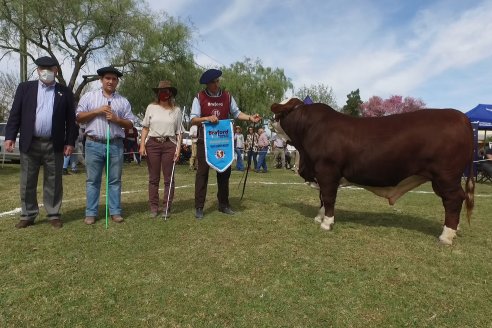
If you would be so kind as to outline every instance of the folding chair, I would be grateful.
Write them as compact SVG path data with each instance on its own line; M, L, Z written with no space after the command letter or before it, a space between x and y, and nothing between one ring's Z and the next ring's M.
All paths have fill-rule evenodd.
M482 162L478 162L477 165L477 172L476 181L479 182L492 182L492 163Z

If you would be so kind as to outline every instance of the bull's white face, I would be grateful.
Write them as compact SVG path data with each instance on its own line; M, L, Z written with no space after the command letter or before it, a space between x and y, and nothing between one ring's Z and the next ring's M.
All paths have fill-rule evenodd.
M275 131L277 134L279 136L285 140L287 142L291 141L291 139L290 138L282 128L280 124L280 120L278 121L273 121L272 126Z

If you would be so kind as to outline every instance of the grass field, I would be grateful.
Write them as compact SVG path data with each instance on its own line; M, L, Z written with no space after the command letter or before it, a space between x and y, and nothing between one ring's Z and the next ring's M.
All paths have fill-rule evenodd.
M0 169L0 249L0 327L492 327L491 307L492 293L492 184L477 184L474 213L471 226L463 222L461 232L452 247L438 245L437 238L442 230L443 207L428 183L406 195L391 208L385 200L364 190L345 188L339 190L333 232L322 231L313 219L317 212L318 199L316 191L304 185L301 179L291 172L273 169L267 174L250 173L244 199L239 201L241 172L233 171L230 186L232 207L239 213L231 218L217 211L215 173L211 171L204 220L198 222L194 217L193 194L194 174L184 166L177 166L176 177L177 186L172 216L168 221L150 218L147 203L147 172L145 166L124 164L123 193L124 224L103 225L104 197L101 198L101 219L93 227L83 224L85 202L85 174L64 176L63 229L55 230L46 222L44 208L35 226L20 230L13 228L19 217L14 210L20 206L18 191L19 165L6 165Z

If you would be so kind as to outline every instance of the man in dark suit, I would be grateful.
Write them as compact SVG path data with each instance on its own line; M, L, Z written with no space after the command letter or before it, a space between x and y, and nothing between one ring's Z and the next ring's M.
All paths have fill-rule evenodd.
M19 145L21 169L20 180L20 193L22 209L20 221L16 224L16 228L25 228L33 224L39 213L37 198L37 186L39 171L42 165L44 171L43 190L43 201L49 221L54 228L61 228L63 224L60 213L63 191L62 178L63 156L70 156L73 151L78 132L75 119L75 108L73 92L67 87L55 82L55 78L59 65L56 59L45 56L35 60L40 81L29 81L20 83L17 88L5 132L5 140L4 145L7 152L13 152L17 135L20 131Z

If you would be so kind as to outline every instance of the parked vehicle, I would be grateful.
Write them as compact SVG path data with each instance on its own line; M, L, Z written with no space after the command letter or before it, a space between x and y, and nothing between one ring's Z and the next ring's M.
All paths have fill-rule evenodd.
M19 136L17 136L14 152L13 153L7 152L6 152L4 147L5 135L5 131L6 123L0 123L0 162L8 161L9 162L20 162L19 143Z

